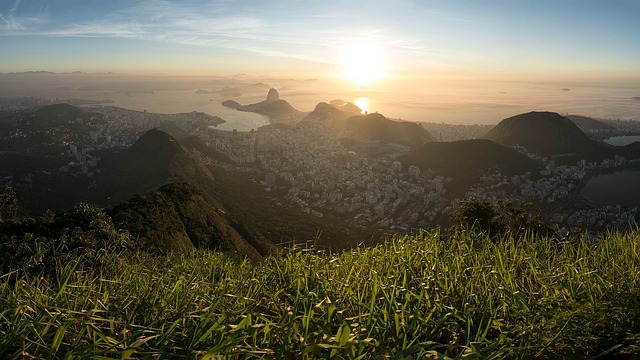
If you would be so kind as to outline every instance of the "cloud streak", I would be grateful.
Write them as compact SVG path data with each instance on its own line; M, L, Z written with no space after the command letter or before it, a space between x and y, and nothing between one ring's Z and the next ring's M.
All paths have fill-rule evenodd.
M47 37L47 43L36 44L38 51L51 53L57 38L97 38L105 41L86 42L78 41L77 46L90 44L96 51L105 51L101 44L121 47L122 52L137 53L133 47L146 42L151 48L165 50L171 56L175 51L192 51L174 44L193 46L193 53L243 57L236 52L272 57L281 57L337 65L342 52L360 42L373 43L397 71L463 72L467 71L480 73L510 69L516 72L546 72L551 68L558 74L593 63L594 72L620 68L627 74L637 74L637 64L640 58L637 34L640 30L634 10L627 0L612 0L606 3L594 2L578 6L577 2L544 0L533 2L507 1L495 2L423 0L372 1L356 0L330 2L293 0L47 0L4 0L0 5L0 47L9 52L13 48L16 60L27 42L18 37L29 37L33 43ZM72 50L77 43L67 40L64 44ZM113 41L109 39L130 39L139 41Z
M41 20L47 15L40 13L19 15L20 0L17 0L7 12L0 12L0 20L5 23L4 30L0 30L0 36L34 36L78 38L129 38L198 46L217 47L243 51L265 56L275 56L327 63L335 63L335 51L352 38L366 36L384 47L388 47L391 53L415 56L423 49L415 41L397 40L379 30L364 34L346 26L353 20L350 16L337 14L334 9L307 15L278 9L283 13L272 13L261 11L253 4L238 5L235 1L222 1L197 3L144 0L129 4L121 8L113 9L103 16L90 19L64 19L62 14L51 14L58 20L48 24Z
M0 26L0 35L7 34L15 34L19 35L33 27L45 22L46 17L39 13L27 16L20 15L18 11L20 8L21 0L16 0L11 6L0 11L0 19L4 26Z

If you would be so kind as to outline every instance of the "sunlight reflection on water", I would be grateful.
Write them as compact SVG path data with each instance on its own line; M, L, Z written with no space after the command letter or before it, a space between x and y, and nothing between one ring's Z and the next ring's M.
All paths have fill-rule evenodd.
M365 115L368 111L369 100L365 97L361 97L363 98L358 98L356 101L356 105L361 109L361 113Z

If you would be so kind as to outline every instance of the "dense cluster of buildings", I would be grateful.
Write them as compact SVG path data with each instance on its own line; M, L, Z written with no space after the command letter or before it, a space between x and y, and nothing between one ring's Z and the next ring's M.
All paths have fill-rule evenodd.
M59 99L45 99L37 97L28 97L12 98L0 97L0 111L12 111L28 109L36 107L49 105L54 104L59 102Z
M258 180L275 197L282 197L305 212L321 217L327 213L348 217L354 225L405 226L416 222L425 216L423 209L426 204L439 202L445 192L445 178L437 176L424 176L415 165L405 171L395 158L409 150L405 147L393 144L375 144L381 154L377 156L366 156L345 147L340 142L344 135L324 126L308 122L303 122L294 126L270 125L248 133L210 131L202 136L217 150L225 153L240 167L252 167L259 170L262 175ZM428 217L433 219L436 215L429 212Z
M498 173L483 176L478 184L474 185L466 195L492 201L500 199L509 201L516 205L521 205L527 202L533 202L548 210L553 209L565 209L561 211L547 212L548 221L562 228L580 227L596 230L604 230L608 228L624 229L634 222L638 213L638 208L624 208L619 205L580 209L564 206L568 200L575 198L579 190L591 176L605 170L610 170L622 167L630 163L622 157L616 155L614 159L607 159L596 162L579 161L576 165L556 165L554 161L545 161L545 167L536 178L530 173L512 177L508 179Z
M157 127L165 127L184 134L196 134L205 132L212 126L221 123L221 118L198 112L175 114L159 114L134 111L108 106L95 106L87 111L100 115L91 118L91 123L87 124L92 128L87 135L66 142L67 149L63 154L71 161L60 170L68 172L79 171L90 175L100 161L100 157L95 155L95 151L117 147L128 147L134 144L143 133L150 129ZM87 121L82 119L77 119L78 123Z
M205 136L207 141L218 150L227 154L239 168L251 168L260 172L256 179L275 197L284 198L305 212L320 216L330 213L348 218L354 225L402 228L432 226L459 204L461 198L454 198L447 193L447 186L453 179L422 171L416 166L405 167L395 159L409 150L401 146L376 142L369 144L377 149L375 156L361 150L368 144L361 145L357 151L343 145L340 140L350 135L316 124L303 122L291 127L275 125L267 126L248 133L210 131ZM517 147L519 151L543 163L545 168L537 174L527 173L507 178L496 170L483 175L478 183L470 188L464 197L473 196L494 201L502 199L519 205L533 201L547 209L568 200L591 175L604 169L614 169L628 163L622 156L596 162L579 161L574 165L556 164L555 160L529 154L525 148ZM579 211L561 216L549 216L560 228L580 225L602 227L615 223L600 221L613 218L615 214L608 206L590 210L588 219ZM628 209L618 219L623 222L615 226L624 228L634 218L637 209ZM590 221L595 216L598 220Z
M195 150L194 155L204 162L230 170L244 171L276 199L285 200L302 211L321 217L329 215L342 217L355 226L400 229L433 226L445 219L447 214L458 205L463 198L472 196L493 201L500 199L510 201L517 206L531 201L546 210L557 209L562 211L547 212L548 219L561 227L579 226L603 229L610 225L623 228L635 220L638 213L636 208L628 209L619 206L569 210L563 205L576 196L577 192L591 176L605 169L613 169L627 165L627 160L619 156L598 162L579 161L573 165L557 164L555 160L530 154L524 147L515 147L518 151L541 162L544 167L539 173L527 173L508 177L493 169L482 175L477 183L471 186L464 196L455 197L447 190L450 183L454 180L413 166L405 166L396 159L409 151L407 147L395 144L360 139L356 145L343 142L352 134L339 131L315 121L303 121L291 126L272 124L249 132L223 131L214 128L222 119L198 112L171 115L132 111L108 106L96 106L87 110L102 116L90 124L92 129L87 135L66 141L64 155L69 162L59 170L66 172L78 172L90 175L101 160L95 151L109 148L130 146L146 131L155 127L170 129L175 133L196 135L212 148L228 157L229 162L221 162ZM441 131L453 131L456 127L443 127ZM471 128L475 132L485 129Z

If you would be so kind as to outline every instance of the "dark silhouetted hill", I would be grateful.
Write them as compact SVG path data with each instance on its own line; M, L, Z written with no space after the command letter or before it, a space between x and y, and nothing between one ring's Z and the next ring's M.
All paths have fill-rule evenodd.
M214 207L198 189L186 183L172 183L161 187L154 191L141 195L137 195L108 211L117 227L129 231L136 241L141 249L162 252L166 252L201 248L231 252L247 257L255 261L262 260L262 255L239 234L227 221L222 215L223 211Z
M487 134L486 138L494 141L502 145L510 147L518 145L523 146L530 152L544 156L558 157L561 161L573 162L577 159L598 160L606 158L611 158L616 154L616 150L611 146L597 142L587 137L583 131L569 119L553 112L532 112L514 116L503 120Z
M103 115L86 112L69 104L57 104L43 107L23 117L17 121L3 124L0 128L0 137L4 140L0 142L0 151L7 151L12 153L25 154L42 157L47 156L57 156L66 148L69 141L81 136L88 136L90 131L97 129L97 124L104 121ZM10 132L21 132L24 136L10 136Z
M242 105L232 100L227 100L222 102L223 106L241 111L252 112L267 116L274 120L285 120L289 121L293 120L297 120L304 114L294 108L286 101L281 99L276 89L272 88L269 91L265 100L258 103L246 105Z
M321 121L325 122L335 120L341 120L353 116L353 114L339 109L339 108L331 104L324 102L320 102L322 103L318 103L313 111L307 115L303 121Z
M52 157L34 156L20 153L0 151L0 176L19 176L26 173L37 171L53 171L66 163L63 159Z
M614 130L614 128L602 121L598 120L588 117L576 115L566 115L565 117L572 121L575 124L584 132L592 130Z
M81 176L61 173L55 174L57 168L69 162L60 157L46 157L0 151L0 165L7 166L0 169L0 175L5 176L33 172L32 182L30 187L20 187L19 195L26 211L35 214L40 214L48 209L55 210L69 209L79 202L84 201L103 206L112 206L131 197L135 194L144 193L166 184L174 182L187 182L208 194L215 189L214 178L210 170L196 159L179 144L177 140L165 132L153 128L144 134L129 148L115 148L102 150L94 154L101 159L91 176Z
M588 137L601 141L618 134L618 130L603 121L598 120L588 117L576 115L566 115L566 117L579 127Z
M74 120L78 118L90 118L91 116L95 116L95 114L89 113L82 110L74 106L67 104L56 104L43 107L34 112L33 117L37 119L46 120L57 122L66 122L69 120Z
M190 149L196 150L201 153L213 159L226 163L234 163L229 156L223 153L208 145L199 137L195 135L191 135L186 137L179 139L179 143L183 145L185 148Z
M482 139L447 142L434 142L426 143L415 148L409 153L397 159L406 167L414 164L424 171L430 170L437 175L454 178L449 190L459 194L466 192L469 186L478 181L482 174L490 170L497 170L506 177L531 172L534 176L539 174L539 170L542 169L541 165L516 151L498 144L493 141Z
M357 115L361 114L362 110L357 106L352 103L349 103L339 99L329 102L331 103L322 102L318 103L313 111L306 116L303 120L306 121L321 121L325 122L335 120L342 120Z
M222 105L229 108L235 109L239 109L243 107L242 105L237 102L233 100L227 100L222 102Z
M55 105L46 106L39 109L22 121L21 127L23 131L47 131L57 127L65 128L76 133L87 133L94 128L88 124L92 119L96 122L102 121L102 115L87 112L74 106L67 104L53 104Z
M353 116L345 119L337 119L331 123L331 127L337 130L351 133L353 138L360 140L377 140L391 142L411 146L417 145L433 140L429 132L416 123L390 120L380 114L373 114Z
M137 193L143 193L168 183L177 182L187 182L205 191L212 187L213 176L209 169L195 159L170 135L158 129L152 129L144 134L128 149L110 156L103 156L102 174L98 179L99 190L110 199L110 203L121 201Z
M299 116L301 113L291 106L287 101L283 100L277 100L258 105L259 104L249 105L249 110L275 119L289 118L295 116Z
M620 150L621 155L627 159L639 159L640 157L640 142L634 142L630 144L625 146L619 147L619 152Z

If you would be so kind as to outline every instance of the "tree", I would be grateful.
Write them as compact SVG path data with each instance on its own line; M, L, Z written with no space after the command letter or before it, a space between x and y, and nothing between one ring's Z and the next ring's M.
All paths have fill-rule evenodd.
M469 229L473 229L477 231L489 234L495 234L503 231L501 224L497 220L498 213L492 204L486 201L473 197L462 202L459 206L448 215L452 223L452 230Z
M18 201L16 196L12 188L8 186L4 186L4 187L0 193L0 222L12 220L16 219L18 212Z
M487 201L473 197L462 202L459 207L453 211L448 215L452 223L450 231L455 232L464 229L472 229L476 231L484 233L495 238L502 236L508 233L512 234L517 237L522 236L526 234L538 236L552 236L556 234L545 224L541 215L532 213L532 203L527 203L521 207L515 207L511 202L500 200L493 204Z
M81 203L70 210L58 213L49 212L42 216L36 217L26 217L16 220L9 220L0 222L0 253L4 254L0 261L0 273L21 269L32 274L55 275L59 263L63 264L75 260L79 260L85 265L98 271L109 270L114 270L117 264L113 261L115 256L130 246L130 239L129 234L118 231L114 226L111 218L101 209L93 205Z

